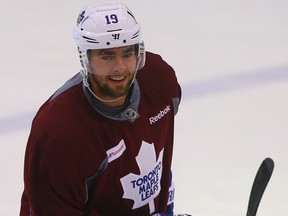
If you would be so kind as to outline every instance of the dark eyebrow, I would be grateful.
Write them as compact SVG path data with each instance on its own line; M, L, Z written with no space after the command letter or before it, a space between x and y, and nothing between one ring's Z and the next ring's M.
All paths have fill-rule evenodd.
M124 53L126 53L130 52L135 51L135 50L134 46L130 46L126 48L125 47Z
M106 49L102 49L104 50L99 50L97 53L97 55L101 56L102 55L112 55L115 53L112 51L110 51Z
M114 49L103 49L101 50L102 49L98 50L97 54L98 56L105 55L111 55L115 54L115 53ZM133 46L128 46L130 47L118 48L115 49L122 49L123 53L127 53L135 51L135 47Z

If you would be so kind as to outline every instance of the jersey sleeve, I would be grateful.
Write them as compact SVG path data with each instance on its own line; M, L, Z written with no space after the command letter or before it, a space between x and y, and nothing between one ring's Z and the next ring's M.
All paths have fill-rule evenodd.
M32 130L28 142L26 151L25 162L24 177L25 187L21 205L21 216L30 216L30 210L33 216L59 215L80 216L88 215L91 216L101 216L96 211L91 212L86 204L88 199L87 184L88 176L81 173L81 161L77 160L77 158L72 159L68 156L72 150L61 149L61 141L54 137L45 138L45 134L41 134L41 140L38 139L37 133L32 126ZM52 149L49 144L54 141ZM64 153L65 157L60 154ZM65 141L69 143L69 139Z

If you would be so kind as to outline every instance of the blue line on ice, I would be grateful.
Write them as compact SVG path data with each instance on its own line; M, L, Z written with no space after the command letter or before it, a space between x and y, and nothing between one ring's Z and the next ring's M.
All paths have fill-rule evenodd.
M288 80L288 65L281 66L272 68L266 68L262 70L252 71L245 72L231 75L219 76L211 79L195 82L191 82L187 84L182 85L183 96L183 100L201 98L217 94L221 94L234 91L245 90L251 88L255 88L259 86L268 85L275 82L286 81ZM15 132L21 130L30 128L31 122L36 111L31 111L26 113L18 113L12 116L0 118L0 134L6 134Z

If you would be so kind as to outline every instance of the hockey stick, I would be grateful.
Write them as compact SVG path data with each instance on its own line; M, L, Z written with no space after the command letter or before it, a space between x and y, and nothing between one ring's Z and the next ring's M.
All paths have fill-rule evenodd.
M250 194L247 212L246 216L256 216L256 215L260 201L268 183L273 172L274 166L274 162L271 158L268 158L264 159L259 168L255 177L252 188Z

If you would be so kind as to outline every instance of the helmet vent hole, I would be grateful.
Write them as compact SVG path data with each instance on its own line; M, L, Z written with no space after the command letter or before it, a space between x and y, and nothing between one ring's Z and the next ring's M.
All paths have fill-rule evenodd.
M110 42L105 43L108 45L110 45Z
M126 43L126 40L123 40L123 43Z

